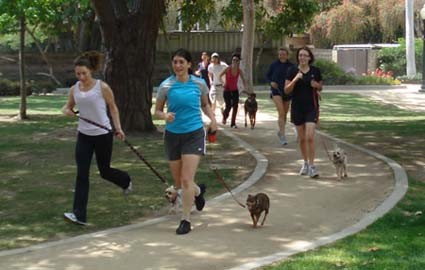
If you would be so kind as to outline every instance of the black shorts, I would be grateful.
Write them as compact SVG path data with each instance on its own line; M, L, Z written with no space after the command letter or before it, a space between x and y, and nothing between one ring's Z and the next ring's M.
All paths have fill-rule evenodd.
M316 110L312 110L305 112L303 112L292 109L291 112L291 122L296 126L302 125L308 122L313 122L317 124L318 118L318 113Z
M201 155L205 155L205 139L206 137L204 127L199 129L188 133L179 134L173 133L166 130L164 136L165 151L166 157L169 161L173 161L180 160L182 155L189 154Z
M270 90L271 92L270 94L270 98L273 98L273 96L281 96L283 101L290 101L292 99L292 95L288 95L284 93L285 92L280 90L280 89L271 88Z

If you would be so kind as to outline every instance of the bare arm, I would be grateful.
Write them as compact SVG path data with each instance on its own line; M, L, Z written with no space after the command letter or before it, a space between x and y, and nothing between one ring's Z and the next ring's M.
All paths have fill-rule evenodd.
M220 73L219 78L223 85L223 79L222 78L225 74L227 71L229 67L227 67Z
M290 94L292 93L295 86L296 82L302 78L303 74L299 71L296 75L293 80L286 80L285 82L285 86L284 90L285 94Z
M239 71L239 72L242 82L245 92L246 90L247 89L245 80L242 70Z
M109 85L104 82L101 82L101 86L102 94L109 109L115 129L116 133L116 135L119 139L123 140L125 139L125 135L121 127L120 119L119 116L119 112L115 102L114 95L112 90L109 86Z
M155 108L155 116L168 122L173 122L175 118L175 113L171 112L167 112L167 113L164 112L165 100L158 100L157 98Z
M210 121L209 129L213 132L217 130L217 125L216 121L215 116L212 110L208 100L208 95L202 95L201 98L201 108L205 115L209 118L211 122Z
M64 115L71 116L75 116L75 112L74 114L73 109L75 106L75 102L73 94L74 92L74 88L75 86L71 87L71 88L69 92L68 99L67 103L62 107L62 112Z

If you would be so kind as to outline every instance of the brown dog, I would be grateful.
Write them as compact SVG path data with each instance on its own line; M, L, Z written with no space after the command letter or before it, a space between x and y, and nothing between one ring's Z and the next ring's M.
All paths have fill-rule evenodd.
M263 226L269 211L270 203L269 197L264 193L259 193L255 195L253 195L249 194L246 201L246 204L251 216L253 223L253 227L256 228L262 212L263 212L264 210L265 214L261 223L261 226Z
M245 127L247 127L247 114L249 117L251 128L252 129L254 129L256 121L256 115L258 108L258 104L256 100L256 94L254 93L247 93L248 97L245 101L244 105L245 115Z

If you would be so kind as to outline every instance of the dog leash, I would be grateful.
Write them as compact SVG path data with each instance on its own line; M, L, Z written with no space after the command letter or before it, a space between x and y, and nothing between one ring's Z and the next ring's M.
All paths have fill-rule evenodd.
M134 153L138 156L140 160L144 162L147 166L161 181L163 183L168 187L168 183L164 177L160 175L158 171L151 165L137 149L125 138L123 141L132 151ZM86 122L103 129L109 132L110 133L114 133L113 130L107 127L84 117L77 115L80 111L73 111L76 117Z
M320 135L321 140L326 153L328 158L332 163L333 161L329 153L330 153L324 140L322 135Z
M218 170L217 167L212 165L212 158L208 158L208 155L206 155L206 159L209 167L219 181L225 188L230 194L235 202L243 208L245 208L247 207L243 204L236 198L231 190L224 180L222 176ZM210 147L211 155L212 156L213 156L213 152L212 147Z

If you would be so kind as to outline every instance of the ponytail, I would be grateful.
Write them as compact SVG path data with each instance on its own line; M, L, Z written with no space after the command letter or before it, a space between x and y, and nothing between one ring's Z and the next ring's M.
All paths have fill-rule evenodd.
M74 60L74 66L84 66L91 70L92 71L97 71L100 69L102 57L102 54L96 51L88 51L83 53Z

